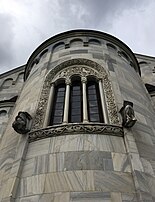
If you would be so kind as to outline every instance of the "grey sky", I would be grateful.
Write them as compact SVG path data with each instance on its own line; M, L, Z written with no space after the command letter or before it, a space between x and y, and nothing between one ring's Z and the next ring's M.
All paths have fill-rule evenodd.
M134 52L148 55L155 56L155 39L154 41L155 31L154 25L155 17L155 0L78 0L0 0L0 25L1 29L0 34L0 71L1 73L12 68L25 64L28 58L35 49L46 39L58 33L72 29L83 28L99 30L114 35L127 44Z

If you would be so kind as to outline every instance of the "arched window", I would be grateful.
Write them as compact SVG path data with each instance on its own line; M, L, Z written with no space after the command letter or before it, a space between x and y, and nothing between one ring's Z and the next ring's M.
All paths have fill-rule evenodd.
M117 49L113 44L109 43L105 44L107 45L108 50L115 52Z
M121 51L120 53L119 51L120 56L126 60L127 61L129 61L129 58L125 52Z
M101 42L99 40L95 39L90 39L88 43L89 43L90 46L101 46Z
M4 117L7 113L7 111L5 110L0 110L0 117Z
M40 60L42 57L46 57L46 55L48 51L48 49L46 49L43 51L42 52L39 56Z
M141 61L140 60L139 65L144 65L149 64L145 61Z
M80 82L81 100L81 126L87 124L93 120L89 117L95 116L95 114L89 112L93 109L89 109L93 102L95 108L95 101L89 100L88 91L89 88L93 88L91 86L95 82L97 98L98 103L97 103L99 110L99 123L110 124L119 124L119 121L117 112L117 108L114 99L115 101L114 95L112 90L112 86L107 73L104 68L104 67L93 61L87 59L81 58L75 58L77 59L72 59L64 62L58 65L47 74L43 87L41 95L35 117L33 123L33 128L36 129L44 128L46 127L61 123L54 121L54 117L57 115L55 111L57 109L56 105L57 101L55 101L57 96L56 93L59 89L59 85L63 83L65 90L64 97L63 95L63 100L59 106L62 106L61 113L61 119L62 127L64 123L65 124L69 124L68 127L72 127L71 120L71 97L72 89L76 82ZM95 123L98 124L97 119ZM75 123L76 127L79 126Z
M12 85L13 79L11 78L6 79L3 83L2 86L3 90L4 89L10 88Z
M83 42L82 39L79 39L77 38L70 41L70 47L79 47L83 46Z
M81 77L76 75L71 78L67 80L66 84L62 83L58 85L53 85L51 88L51 100L50 102L52 106L51 114L49 114L50 118L50 121L46 124L49 125L55 125L63 123L67 123L96 122L102 123L104 122L103 113L104 115L105 106L103 106L103 91L101 79L98 83L95 79L87 77ZM99 87L99 83L100 81L100 85Z
M65 49L65 43L64 42L60 42L56 44L53 46L53 53L61 50Z

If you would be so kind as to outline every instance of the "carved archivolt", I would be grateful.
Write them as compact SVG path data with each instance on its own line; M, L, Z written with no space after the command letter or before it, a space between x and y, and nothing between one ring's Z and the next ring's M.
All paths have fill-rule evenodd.
M108 115L110 124L119 124L116 105L115 103L114 96L112 89L111 83L108 77L108 75L103 67L95 62L87 59L83 59L81 58L79 59L74 59L66 61L57 66L53 69L50 72L47 76L44 83L42 92L35 118L34 119L33 129L38 129L43 127L43 123L45 116L50 88L52 83L61 78L62 80L62 78L66 79L66 78L70 79L73 75L79 75L82 77L94 76L97 79L101 79L103 84L105 98L106 100Z
M69 78L69 80L72 76L77 75L78 75L83 79L84 79L89 76L93 76L97 78L97 79L101 78L101 79L103 78L105 74L100 70L100 72L99 72L95 70L90 67L88 67L84 65L73 65L71 66L66 68L62 70L56 75L55 76L53 80L53 82L54 82L59 79L62 78L60 79L64 78L63 79Z

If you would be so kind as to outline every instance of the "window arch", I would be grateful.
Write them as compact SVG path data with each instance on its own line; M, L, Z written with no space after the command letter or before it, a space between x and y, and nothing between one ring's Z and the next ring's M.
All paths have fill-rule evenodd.
M44 49L46 50L43 50L39 56L40 60L42 57L46 57L46 55L48 51L48 49Z
M13 79L11 78L9 78L5 80L4 81L2 85L2 88L6 89L11 87L12 85Z
M90 46L97 46L95 45L100 46L101 46L101 42L99 40L95 39L89 39L89 41L88 42Z
M141 61L140 60L139 65L141 68L147 66L149 64L145 61Z
M127 61L129 62L129 58L127 54L125 52L121 51L120 50L119 55Z
M83 40L79 38L76 38L70 41L70 47L78 47L83 46Z
M52 51L53 49L53 53L61 50L65 49L65 43L64 42L60 42L54 45Z
M112 45L114 44L108 43L106 44L108 49L114 52L117 50L116 46Z
M113 95L111 83L106 72L104 68L95 62L87 59L81 58L75 58L77 59L68 60L58 65L52 70L48 74L45 80L42 91L41 96L34 120L33 125L33 129L41 128L42 127L46 127L51 124L49 118L52 114L51 109L54 106L52 101L54 98L55 91L56 93L57 84L61 80L63 84L65 80L65 91L63 111L63 123L71 123L70 113L70 105L72 86L76 86L75 83L77 82L81 82L80 86L82 98L81 100L82 117L81 119L82 123L87 123L91 122L90 117L88 95L88 89L92 84L98 87L96 91L99 96L97 99L97 101L99 97L100 103L97 105L101 105L101 109L102 115L98 122L103 122L106 124L119 124L119 121L117 113L117 108L114 99L114 95Z
M0 117L2 117L6 116L7 112L6 110L0 110Z

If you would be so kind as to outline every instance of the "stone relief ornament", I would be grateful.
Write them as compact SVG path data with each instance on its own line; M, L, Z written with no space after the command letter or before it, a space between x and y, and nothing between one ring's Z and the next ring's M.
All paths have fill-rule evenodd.
M25 134L29 132L30 132L31 125L32 121L32 118L30 114L29 113L20 111L16 117L14 122L13 122L12 126L17 133L21 134Z
M135 123L137 120L136 120L134 111L133 107L133 103L128 101L124 101L123 106L120 110L120 112L122 116L122 126L127 128L131 128Z
M72 79L70 78L74 75L78 75L82 78L86 78L90 76L91 76L95 77L98 81L99 79L102 81L105 98L106 102L108 115L110 124L119 124L119 121L117 112L117 108L115 102L114 95L112 90L112 86L107 73L105 69L102 66L95 62L90 60L81 58L77 58L77 59L68 60L58 65L48 73L47 77L45 79L40 99L36 113L33 123L33 129L38 129L43 127L43 124L47 107L48 97L49 99L49 94L52 83L56 82L57 80L62 79L66 80L66 78Z
M29 135L29 142L31 142L46 138L51 137L59 136L64 135L68 135L73 134L71 135L78 134L84 134L82 133L89 134L99 134L117 136L123 136L123 131L122 127L119 126L95 123L86 123L88 124L80 123L81 124L73 123L69 123L67 124L62 124L58 125L50 126L46 128L35 130L30 132Z

